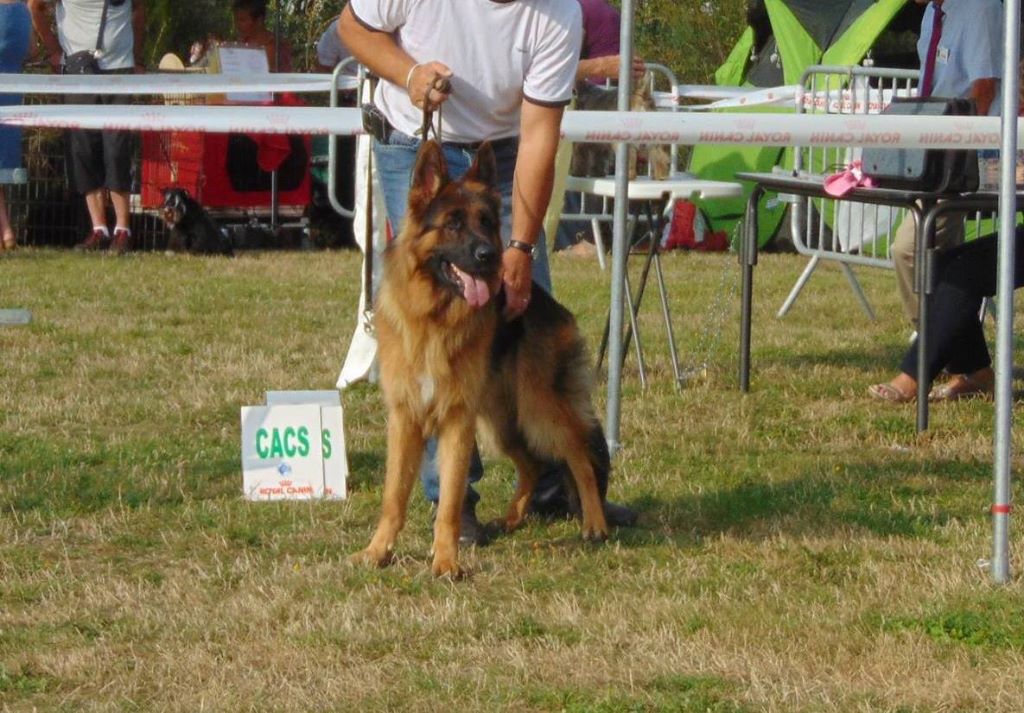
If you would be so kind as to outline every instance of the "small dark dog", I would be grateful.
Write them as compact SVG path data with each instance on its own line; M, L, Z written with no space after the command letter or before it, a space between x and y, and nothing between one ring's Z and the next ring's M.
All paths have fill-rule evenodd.
M233 255L233 247L230 238L214 221L204 208L182 188L167 188L162 190L163 202L161 209L162 218L170 230L167 249L174 252L186 251L193 254L222 255Z

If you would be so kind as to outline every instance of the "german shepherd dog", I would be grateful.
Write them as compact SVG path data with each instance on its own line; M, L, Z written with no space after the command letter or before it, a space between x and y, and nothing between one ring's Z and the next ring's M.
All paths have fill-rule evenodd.
M486 440L510 457L517 469L518 485L502 525L510 532L523 522L540 469L553 462L564 462L571 472L582 513L583 539L603 541L608 533L603 504L610 465L606 442L590 398L591 374L583 341L571 313L535 284L527 311L512 322L502 318L500 208L495 159L489 144L481 146L469 171L459 180L450 180L440 145L430 140L422 145L414 168L405 224L386 254L384 275L375 309L381 383L388 412L387 455L382 514L369 546L351 557L352 562L384 566L390 562L396 538L404 524L410 492L417 477L426 438L436 434L439 442L440 498L434 528L432 572L437 576L461 576L458 558L460 514L477 426Z

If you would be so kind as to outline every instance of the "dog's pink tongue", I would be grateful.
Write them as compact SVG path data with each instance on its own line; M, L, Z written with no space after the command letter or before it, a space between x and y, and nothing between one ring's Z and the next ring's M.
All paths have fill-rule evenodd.
M457 267L453 265L453 268L462 281L464 290L464 297L471 307L478 308L486 304L490 297L489 290L487 284L483 281L462 271Z

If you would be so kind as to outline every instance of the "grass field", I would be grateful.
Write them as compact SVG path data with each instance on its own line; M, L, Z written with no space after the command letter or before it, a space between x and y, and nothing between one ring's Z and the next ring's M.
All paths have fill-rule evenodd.
M145 254L116 259L28 249L0 257L0 307L28 307L35 318L30 326L0 327L0 708L18 710L978 711L1017 711L1024 696L1024 606L1019 579L998 588L978 562L991 554L991 402L936 406L928 434L915 436L913 407L872 403L864 388L890 375L906 342L892 272L859 271L880 321L866 320L838 270L820 269L790 315L778 321L775 312L803 264L795 255L762 256L756 277L752 392L737 392L738 270L735 255L672 254L665 260L680 351L687 366L709 362L704 375L675 392L654 293L641 310L652 384L641 391L632 354L625 370L621 451L616 458L610 496L642 511L640 527L616 532L606 546L584 546L573 523L531 521L520 531L462 556L473 575L456 584L429 576L429 509L417 494L395 565L382 571L349 568L344 557L367 544L379 505L384 459L384 416L377 389L361 384L343 395L352 479L345 502L255 504L241 500L239 406L262 402L265 389L332 388L354 324L360 267L355 253L265 253L224 260ZM558 292L596 348L606 308L607 278L593 262L557 256L552 265ZM512 468L498 459L481 484L483 518L500 516L512 489ZM1014 527L1013 567L1024 554ZM603 377L596 398L604 414Z

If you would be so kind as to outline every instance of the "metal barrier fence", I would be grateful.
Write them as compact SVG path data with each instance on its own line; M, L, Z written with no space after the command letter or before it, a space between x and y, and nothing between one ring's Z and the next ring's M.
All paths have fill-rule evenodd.
M71 185L67 148L67 130L55 128L24 128L22 137L23 161L27 178L24 182L3 185L13 226L22 245L65 247L74 246L86 237L91 228L83 197ZM321 199L316 183L308 206L278 207L277 212L284 220L267 222L269 213L267 208L211 209L211 213L220 225L231 231L239 247L304 247L321 244L333 247L351 242L351 230L337 224L340 219L328 204L326 196ZM136 140L131 172L132 178L130 225L137 249L156 250L166 247L169 230L160 218L158 209L143 205L143 138L140 134ZM337 191L337 183L352 184L347 178L338 179L336 171L351 170L354 139L343 139L337 168L332 165L328 183ZM23 98L26 105L51 105L65 103L62 95L29 94ZM162 103L166 98L158 95L153 97L138 96L126 99L133 103ZM322 231L330 231L331 235L324 239L310 238L310 233L316 231L319 222ZM311 168L318 168L317 156L311 158Z
M779 197L790 203L790 231L795 250L810 259L777 313L780 318L787 313L822 260L837 262L866 314L874 320L874 313L850 265L865 265L892 269L890 247L903 212L895 208L792 196ZM910 96L915 93L917 71L860 66L835 66L819 65L808 68L803 74L797 96L797 114L835 114L854 115L877 114L896 96ZM814 148L797 146L793 148L793 169L799 175L820 178L840 170L861 157L861 147Z

